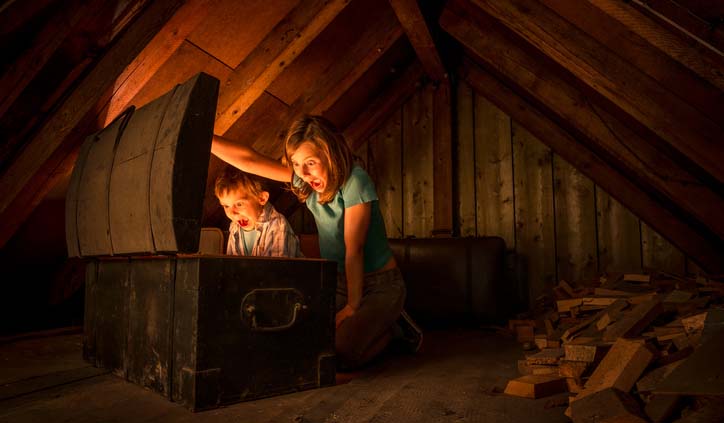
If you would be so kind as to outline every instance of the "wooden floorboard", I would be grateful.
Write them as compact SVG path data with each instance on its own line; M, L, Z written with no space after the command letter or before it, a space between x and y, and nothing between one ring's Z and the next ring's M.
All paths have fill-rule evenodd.
M564 407L547 407L549 398L534 400L500 395L509 379L517 376L516 361L524 356L520 346L510 339L489 332L469 330L426 333L423 348L415 355L389 352L366 368L352 375L352 381L332 387L240 403L195 414L155 393L109 374L89 375L87 367L82 367L80 335L67 335L35 340L24 340L0 346L0 356L4 361L0 378L6 391L32 380L46 381L43 388L0 399L0 421L27 422L52 421L95 422L100 421L189 422L330 422L525 422L548 423L570 421L563 415ZM64 382L57 386L45 386L60 373ZM86 377L75 380L69 376L75 369Z

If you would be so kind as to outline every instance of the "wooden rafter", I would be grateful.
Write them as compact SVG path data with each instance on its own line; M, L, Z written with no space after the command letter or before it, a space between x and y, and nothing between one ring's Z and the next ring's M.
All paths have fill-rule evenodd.
M687 254L696 259L704 268L716 273L724 272L724 251L720 245L701 235L683 222L679 217L660 205L656 199L635 184L550 119L533 104L503 84L498 79L471 62L467 61L459 73L475 90L517 121L564 159L570 163L655 229L665 236Z
M633 7L617 0L592 0L572 2L564 0L540 0L547 6L594 38L602 44L614 47L617 54L634 65L683 100L714 121L721 119L724 108L724 73L716 70L724 68L724 57L713 55L711 51L696 50L674 34L664 31L656 22Z
M641 131L656 137L660 143L690 159L720 183L724 182L724 129L702 115L695 109L674 96L665 88L655 83L636 68L539 3L519 0L474 0L474 6L466 1L451 2L470 13L484 13L512 32L524 42L537 49L572 75L588 91L589 95L599 98L614 113Z
M447 10L441 19L441 25L452 34L460 39L472 51L500 74L504 75L528 96L546 107L562 124L586 140L632 178L685 210L694 220L703 224L720 238L724 240L724 221L720 217L724 204L724 199L698 180L679 163L656 149L652 144L624 125L604 109L588 100L585 92L570 84L562 77L499 32L493 30L481 20L476 26L471 20L461 18Z
M0 178L0 246L3 246L52 186L52 179L57 176L57 168L67 155L72 154L79 143L79 138L88 134L84 130L78 131L77 126L93 122L96 115L96 104L104 104L108 101L110 89L123 69L130 63L175 12L184 1L178 0L153 1L120 37L92 70L66 99L28 143L22 153Z
M420 63L416 61L412 64L383 92L374 99L343 132L352 149L356 150L365 140L393 111L401 106L407 98L411 96L420 85L424 75L424 71Z
M389 0L389 1L397 16L415 51L425 71L429 78L436 82L444 81L447 77L447 72L436 47L423 15L418 5L416 0Z
M225 134L272 82L343 9L350 0L314 0L307 2L303 2L290 12L238 66L226 82L222 82L214 131L218 134Z

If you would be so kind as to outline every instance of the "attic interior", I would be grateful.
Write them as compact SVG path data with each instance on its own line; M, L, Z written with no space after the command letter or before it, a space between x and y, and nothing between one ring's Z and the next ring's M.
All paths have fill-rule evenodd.
M213 132L280 159L286 129L299 115L322 115L338 126L374 181L388 237L403 254L408 290L406 308L427 333L422 355L386 357L346 384L233 405L199 415L211 421L231 417L278 421L589 421L594 401L617 404L616 412L647 421L717 421L724 413L715 400L724 394L720 380L689 384L705 371L722 376L724 269L724 3L714 0L432 0L201 0L33 1L5 0L0 6L0 44L5 57L0 72L0 255L5 283L0 354L9 365L0 400L0 415L28 422L40 416L88 421L116 418L191 419L194 415L164 398L82 362L86 260L69 257L66 245L66 195L81 144L132 105L139 109L202 72L220 80ZM468 247L440 248L417 260L409 254L415 241L454 242L494 236L503 242L496 269L484 268L481 278L498 284L481 295L474 278L457 286L454 270L433 281L431 275L461 261L464 279L477 259ZM271 189L273 206L285 215L312 257L316 226L310 212L279 183ZM523 375L548 377L554 371L563 387L556 396L532 400L509 394L507 382ZM211 154L200 226L228 230L228 221L213 192L213 182L226 164ZM631 366L612 384L595 387L597 369L608 362L599 352ZM575 351L589 347L596 357L575 373ZM112 399L89 405L94 389ZM652 389L651 373L671 375ZM592 400L567 402L569 394ZM625 309L613 310L623 297Z

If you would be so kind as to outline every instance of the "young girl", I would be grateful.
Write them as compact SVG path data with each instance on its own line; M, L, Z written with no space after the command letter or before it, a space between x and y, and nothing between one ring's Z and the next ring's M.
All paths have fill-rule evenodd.
M390 340L395 322L401 315L406 293L404 281L389 247L374 185L366 172L353 162L352 152L342 136L328 120L315 116L305 116L291 126L285 141L285 157L287 166L262 155L248 147L241 146L221 137L214 136L212 152L221 159L245 171L283 182L291 182L292 191L305 203L315 218L318 231L321 257L338 262L338 273L336 327L336 349L339 362L345 368L352 368L366 363L384 348ZM413 348L417 349L422 338L419 329L407 318L400 325L411 325L412 332L416 337Z

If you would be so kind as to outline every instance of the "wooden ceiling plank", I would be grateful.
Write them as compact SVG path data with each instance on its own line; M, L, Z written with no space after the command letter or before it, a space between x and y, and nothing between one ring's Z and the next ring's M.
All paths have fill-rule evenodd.
M436 82L441 82L447 78L447 72L436 47L423 15L418 5L417 0L389 0L390 4L395 12L419 59L429 78Z
M640 131L649 131L665 144L687 157L720 182L724 182L724 129L702 115L695 109L677 98L635 68L539 3L519 0L473 0L475 7L466 1L453 2L474 13L482 11L504 25L524 41L542 52L551 60L571 73L588 91L629 122L636 125Z
M286 16L240 64L226 82L222 84L219 98L217 118L215 124L215 133L223 135L266 89L269 85L348 4L349 0L315 0L299 5Z
M174 53L181 45L189 34L196 28L206 15L211 0L187 0L145 47L123 71L118 78L109 106L105 124L109 123L124 110L129 106L134 98L161 67Z
M4 114L30 82L34 78L82 17L102 5L103 1L94 1L88 6L79 8L80 2L76 0L61 9L59 13L52 16L50 20L34 38L31 47L11 63L0 77L0 92L4 93L0 100L0 117Z
M376 45L376 47L371 50L357 62L353 69L341 80L333 86L319 102L311 108L311 114L320 115L324 114L332 105L336 103L345 92L383 55L399 40L403 33L402 27L397 26L380 41Z
M47 0L19 1L5 1L0 7L0 37L4 37L27 25L32 20L36 18L39 14L43 13L46 8L58 2L58 0Z
M119 38L77 87L36 134L0 179L0 216L2 220L0 232L4 235L0 240L0 246L4 245L17 228L6 228L8 220L5 211L21 192L36 192L51 189L45 186L28 186L29 180L47 180L37 177L38 172L48 174L54 169L45 169L45 163L67 140L72 131L88 114L92 114L99 101L104 102L103 98L122 71L138 54L174 13L184 1L178 0L162 0L151 3Z
M590 150L550 119L535 106L506 86L490 74L468 60L462 67L460 74L476 91L524 126L559 155L574 166L620 202L628 207L638 216L656 230L663 234L689 256L694 257L711 272L720 273L724 268L724 253L708 239L701 236L673 214L663 207L652 197Z
M627 4L612 0L593 0L573 2L562 0L541 0L545 5L604 45L608 46L617 54L637 67L674 93L683 100L691 104L715 122L723 117L724 103L724 69L704 54L699 53L689 45L685 45L680 38L661 29L654 21Z
M415 61L394 81L390 85L386 90L378 95L358 116L352 123L345 128L343 134L354 151L364 142L367 136L383 123L385 119L418 89L425 74L423 69L419 61Z
M719 238L724 239L724 220L720 218L724 205L724 199L713 190L702 184L679 163L657 150L655 146L628 128L606 111L589 102L585 93L571 85L536 58L531 56L510 40L480 21L475 25L472 21L461 18L446 10L441 19L441 25L487 62L501 74L506 76L536 101L545 105L558 120L586 139L592 145L612 160L633 179L639 181L675 203L716 234Z
M679 31L683 29L695 39L699 42L703 41L710 44L713 48L717 49L720 53L724 52L724 27L704 20L682 6L680 1L666 0L633 0L630 4L645 13L662 21L662 22Z

